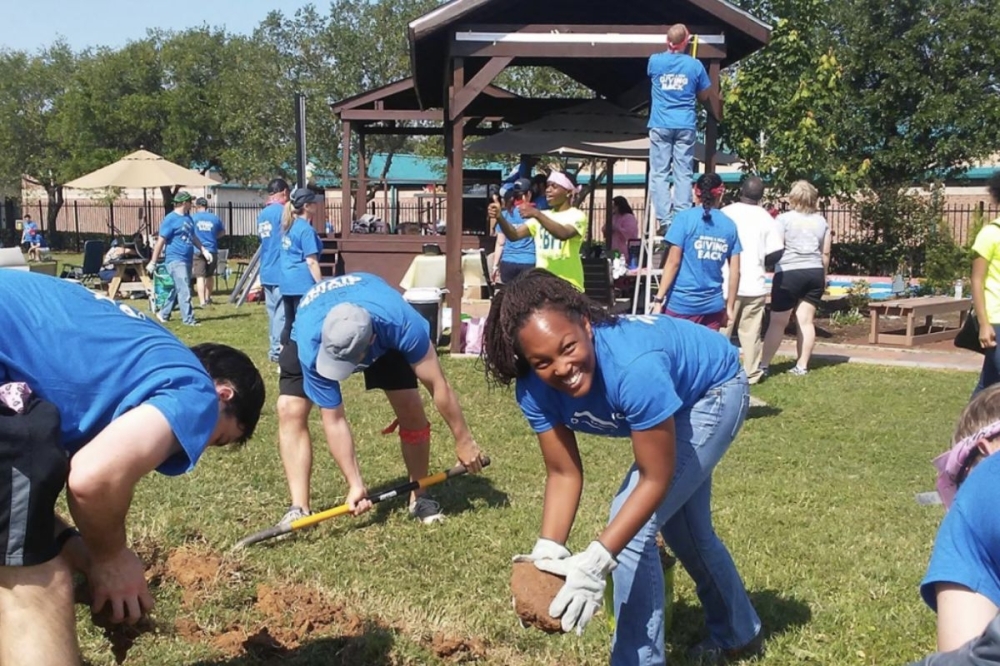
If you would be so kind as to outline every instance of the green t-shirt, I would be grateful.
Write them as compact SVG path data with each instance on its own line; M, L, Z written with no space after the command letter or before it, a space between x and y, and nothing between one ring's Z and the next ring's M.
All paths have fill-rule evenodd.
M1000 324L1000 225L1000 217L992 223L984 225L976 237L972 250L987 261L987 272L984 283L986 308L990 323Z
M544 229L536 218L530 218L525 222L535 242L536 267L546 269L571 283L579 290L583 291L583 270L581 258L581 247L588 228L588 220L586 214L578 208L571 208L562 211L546 210L542 213L555 222L576 230L578 234L567 240L557 239Z

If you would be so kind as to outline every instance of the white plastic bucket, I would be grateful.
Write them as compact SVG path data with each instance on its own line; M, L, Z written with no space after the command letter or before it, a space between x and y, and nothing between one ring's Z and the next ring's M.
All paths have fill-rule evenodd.
M445 290L431 287L421 287L406 290L402 297L428 321L430 337L433 344L438 345L443 328L442 323Z

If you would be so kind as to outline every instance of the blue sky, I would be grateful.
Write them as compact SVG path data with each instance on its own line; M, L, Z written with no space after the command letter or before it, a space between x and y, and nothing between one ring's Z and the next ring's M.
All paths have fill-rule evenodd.
M279 10L288 15L311 2L306 0L172 0L165 3L148 3L142 0L30 0L4 7L0 40L0 47L30 51L49 45L62 35L76 51L91 46L119 47L129 41L144 37L147 29L156 27L177 30L204 25L223 26L230 32L245 34L251 32L270 10ZM325 0L312 2L324 12L329 5ZM0 6L9 4L1 1Z

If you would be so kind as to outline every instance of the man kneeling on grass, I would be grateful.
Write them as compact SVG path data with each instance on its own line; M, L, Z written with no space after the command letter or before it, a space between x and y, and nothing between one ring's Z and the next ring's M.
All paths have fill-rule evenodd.
M246 441L255 429L265 397L263 379L248 356L226 345L204 344L188 349L171 333L133 309L74 284L35 273L5 271L0 280L0 480L0 544L4 559L0 568L0 664L69 665L81 663L75 628L71 570L85 574L91 587L94 611L108 610L112 622L134 622L153 607L141 560L126 546L125 519L136 483L154 469L169 476L189 472L207 447ZM79 534L54 513L55 501L65 486L70 511Z
M366 389L383 389L397 419L385 432L389 433L398 426L402 456L411 481L429 475L430 427L418 388L418 379L430 392L435 405L456 439L456 459L474 474L482 469L481 453L469 429L456 396L443 373L429 333L428 323L402 296L379 277L364 273L354 273L318 282L302 298L293 314L290 341L283 347L279 358L280 374L277 409L279 420L279 448L290 490L292 505L278 524L285 525L310 514L310 480L312 464L312 447L307 420L313 403L318 405L329 449L348 485L346 500L355 516L371 507L361 475L352 434L346 419L339 383L363 369ZM421 490L411 493L409 510L412 516L426 524L442 519L440 507Z

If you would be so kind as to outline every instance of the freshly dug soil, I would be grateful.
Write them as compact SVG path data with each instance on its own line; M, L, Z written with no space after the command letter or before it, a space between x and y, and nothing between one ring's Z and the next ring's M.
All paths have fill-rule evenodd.
M564 579L556 575L541 571L531 562L518 562L513 564L511 576L511 591L513 598L514 610L524 625L536 628L548 633L562 633L560 621L549 615L548 609L552 601L563 585Z

